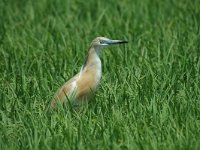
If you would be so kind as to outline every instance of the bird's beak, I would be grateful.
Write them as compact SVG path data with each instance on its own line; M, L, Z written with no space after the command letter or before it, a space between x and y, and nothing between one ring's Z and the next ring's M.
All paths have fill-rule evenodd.
M106 44L110 45L113 44L117 44L128 43L128 41L122 40L108 40L107 39Z

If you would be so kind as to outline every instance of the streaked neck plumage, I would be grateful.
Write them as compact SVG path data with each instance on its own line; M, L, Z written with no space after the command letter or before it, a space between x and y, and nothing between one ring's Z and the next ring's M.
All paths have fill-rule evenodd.
M88 74L88 72L91 76L91 81L93 78L93 82L95 84L91 87L95 88L93 89L94 91L100 82L101 76L102 74L101 61L99 57L99 49L100 51L99 47L93 47L92 45L88 51L88 54L86 58L85 62L82 67L80 73L79 77L80 77L85 74Z
M98 46L91 46L88 51L88 52L85 62L82 67L81 70L82 71L85 69L94 70L92 69L97 69L101 71L101 61L99 57L100 49Z

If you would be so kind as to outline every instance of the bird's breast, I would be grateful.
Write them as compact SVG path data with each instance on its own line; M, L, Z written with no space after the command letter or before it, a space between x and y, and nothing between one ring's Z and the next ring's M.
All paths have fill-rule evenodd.
M100 64L96 66L95 73L95 77L96 87L99 85L102 73L102 71L101 64Z
M102 75L101 64L97 64L99 65L96 65L92 67L86 68L81 75L79 79L79 85L81 85L85 87L87 87L93 90L95 90L99 84L100 83L101 75Z
M76 83L77 87L77 97L84 97L92 92L94 92L98 86L100 82L102 71L101 67L101 63L100 59L96 53L90 53L90 54L87 58L87 60L80 72Z

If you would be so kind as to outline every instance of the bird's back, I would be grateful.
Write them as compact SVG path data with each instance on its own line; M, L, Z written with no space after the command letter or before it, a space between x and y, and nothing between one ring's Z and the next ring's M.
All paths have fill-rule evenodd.
M58 89L54 96L53 100L51 102L51 106L54 107L55 107L56 103L59 101L63 101L63 100L65 96L69 96L73 91L74 89L75 91L76 86L75 88L75 83L79 75L78 73L77 75L76 75L65 83L65 84Z

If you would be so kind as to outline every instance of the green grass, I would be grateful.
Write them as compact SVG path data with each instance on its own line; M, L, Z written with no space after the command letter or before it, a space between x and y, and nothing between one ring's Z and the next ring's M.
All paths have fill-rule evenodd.
M200 149L200 18L200 0L128 0L119 1L113 0L103 0L99 1L91 0L86 1L78 0L10 0L6 1L0 0L0 149L100 149L124 149ZM85 57L85 53L90 43L97 36L104 36L116 39L124 39L130 42L125 45L117 45L102 49L101 54L103 74L100 86L96 93L95 99L80 113L76 114L65 108L56 109L50 113L46 111L51 99L57 88L73 75L79 71Z

